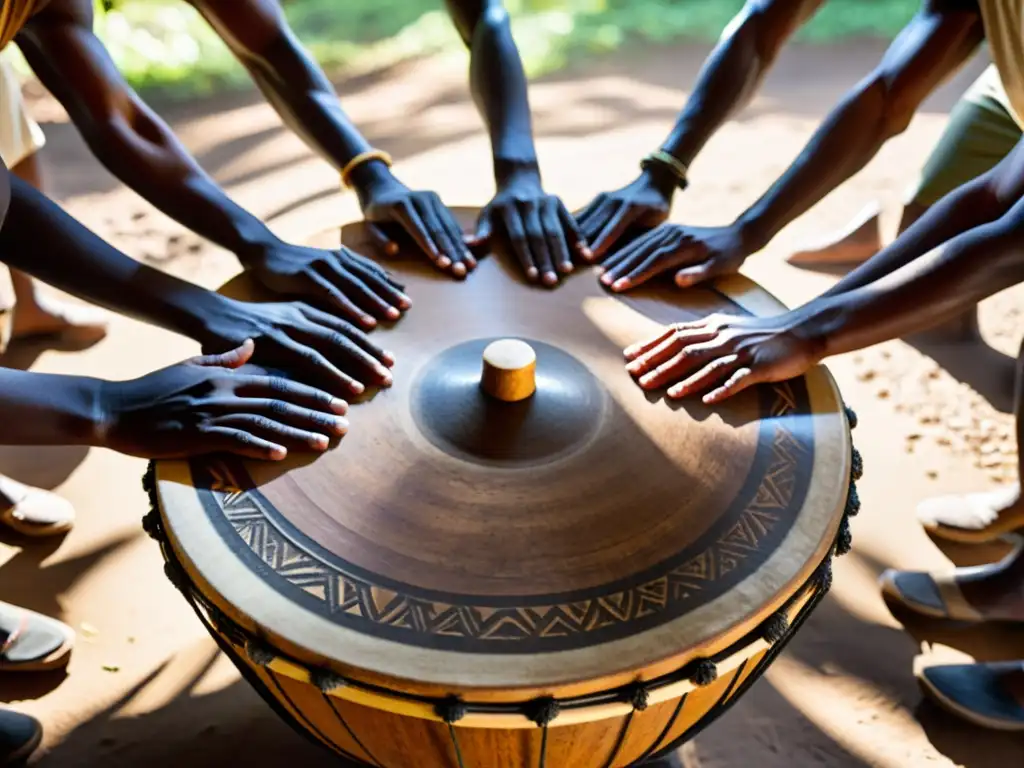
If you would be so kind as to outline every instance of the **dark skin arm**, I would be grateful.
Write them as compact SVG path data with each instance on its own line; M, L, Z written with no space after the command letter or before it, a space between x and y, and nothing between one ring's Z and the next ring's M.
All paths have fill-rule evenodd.
M409 299L382 277L379 269L366 259L344 248L333 252L284 244L257 218L234 203L196 163L166 125L126 83L92 29L92 3L88 0L54 0L34 16L16 39L36 74L67 110L92 151L111 172L169 216L235 254L267 288L280 293L306 297L368 328L380 320L395 320L410 304Z
M343 111L330 81L292 32L277 0L186 0L197 9L222 38L287 125L340 172L354 157L372 148ZM398 254L398 240L409 239L441 269L461 278L477 264L463 240L462 230L435 192L410 190L397 179L383 162L375 159L358 167L350 177L372 232L386 253Z
M392 357L372 344L363 332L342 320L299 303L258 304L230 299L142 264L121 253L72 218L27 183L13 177L9 213L0 234L0 253L6 263L61 289L102 306L199 341L207 352L224 352L251 338L258 344L255 362L283 370L308 383L342 397L362 393L365 384L390 386Z
M463 40L470 50L470 85L476 104L489 128L497 193L481 214L473 245L485 246L497 231L507 238L528 279L552 287L558 283L558 275L573 270L573 256L590 261L592 255L575 222L559 198L544 193L534 144L526 79L519 54L512 36L508 16L500 0L446 0L446 5Z
M749 0L728 26L702 67L692 91L671 132L661 147L688 168L705 145L728 118L744 107L756 92L786 41L820 8L825 0ZM653 165L642 171L635 181L618 190L598 195L577 217L583 233L599 258L631 228L653 228L667 219L675 192L683 183L663 165Z
M325 451L331 439L347 432L346 403L323 391L260 372L238 370L253 357L254 343L246 339L240 346L217 355L196 358L129 382L109 382L87 377L48 375L0 368L0 420L4 425L2 443L12 445L95 445L149 458L179 458L216 452L229 452L255 459L283 460L289 449ZM32 228L43 223L31 217L27 231L15 222L30 209L57 209L19 179L12 188L9 172L0 160L0 251L11 264L50 263L52 246L74 248L75 244L48 240L49 232ZM170 302L149 318L173 325L175 316L185 314L170 307ZM36 196L23 199L20 187L25 187ZM84 283L91 278L88 271L78 277ZM39 258L25 257L39 249Z
M900 33L874 71L858 84L833 110L792 165L766 193L730 225L713 228L663 224L608 258L602 281L618 292L634 287L665 271L676 270L675 282L682 288L738 270L746 258L761 249L785 226L866 165L889 139L904 131L918 107L933 90L967 61L983 38L982 22L978 13L951 8L936 0L926 0L922 9Z
M822 359L923 330L952 317L986 297L1024 280L1024 141L995 170L947 195L890 245L849 277L844 290L822 295L799 308L775 317L762 318L714 316L668 329L658 337L627 350L628 368L647 390L669 385L670 398L709 391L704 400L716 402L757 383L783 380L802 374Z

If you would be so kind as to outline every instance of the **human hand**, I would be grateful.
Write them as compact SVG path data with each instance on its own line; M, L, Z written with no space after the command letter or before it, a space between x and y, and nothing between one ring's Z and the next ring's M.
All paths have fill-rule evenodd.
M197 357L131 381L103 383L100 444L119 452L152 459L173 459L219 452L234 453L251 459L280 460L286 457L289 449L325 451L331 439L347 432L346 403L322 391L278 377L245 373L237 370L252 358L254 342L247 340L237 348L221 354Z
M400 248L394 237L403 232L440 269L461 279L476 267L477 262L466 244L461 227L435 192L411 190L389 174L358 190L360 203L370 233L387 255L397 255Z
M662 224L611 255L602 263L603 273L599 281L617 292L635 287L666 271L676 269L675 282L677 286L685 288L716 277L737 272L750 252L738 227L693 227L674 224Z
M246 266L263 286L280 295L298 297L313 301L366 328L375 327L378 320L396 321L411 305L411 300L403 292L403 287L376 263L343 246L336 250L329 250L292 245L278 240L268 245L261 245L244 259Z
M676 399L704 391L703 402L710 404L719 402L755 384L784 381L803 374L818 362L824 349L824 336L809 329L809 324L801 322L795 312L774 317L739 317L717 313L701 320L671 325L655 337L625 349L626 369L639 379L640 386L647 391L668 386L667 396Z
M206 352L218 352L236 347L249 338L256 342L254 363L284 371L295 378L337 395L361 394L367 385L390 386L393 378L389 368L395 362L393 356L377 347L364 333L346 321L298 302L278 303L251 303L218 296L214 308L203 312L204 327L198 339Z
M676 188L674 179L657 176L652 168L642 172L639 177L628 185L612 192L600 194L575 217L595 256L599 258L621 238L630 227L653 228L666 221L670 211L673 194Z
M550 288L559 282L558 273L566 274L574 270L573 255L589 263L593 256L576 222L559 198L545 193L541 186L539 174L535 171L516 173L500 184L496 195L480 214L476 232L470 243L475 247L483 247L490 243L497 230L502 230L529 281L539 280Z

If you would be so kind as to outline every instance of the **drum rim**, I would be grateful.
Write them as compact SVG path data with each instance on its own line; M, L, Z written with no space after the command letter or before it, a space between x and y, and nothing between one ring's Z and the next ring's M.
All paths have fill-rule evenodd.
M732 644L784 604L800 587L827 554L835 538L846 500L845 485L851 468L851 448L840 396L834 381L824 366L817 366L805 378L814 418L815 451L810 488L791 530L761 568L721 596L691 612L646 632L591 648L523 656L455 653L425 649L362 635L307 611L273 590L234 557L212 527L191 484L191 472L186 462L162 462L157 465L157 496L176 552L189 564L203 563L202 592L233 609L262 631L307 655L388 679L460 689L558 688L586 681L596 681L654 666L660 671L678 666L681 659L710 655ZM738 274L716 282L715 288L755 316L777 312L785 306L763 287ZM797 567L785 562L795 543L813 555ZM751 608L741 615L728 607L739 592ZM825 467L845 488L839 491L823 480ZM835 507L830 515L821 500L834 495ZM685 648L666 655L655 650L666 647ZM613 669L601 662L620 659ZM514 667L514 675L504 670Z

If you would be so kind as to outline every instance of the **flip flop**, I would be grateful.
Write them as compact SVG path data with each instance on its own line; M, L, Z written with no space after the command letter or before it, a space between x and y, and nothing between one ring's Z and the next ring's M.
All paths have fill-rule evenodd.
M1008 731L1024 731L1024 705L1017 701L1005 685L1005 677L1009 672L1024 675L1024 661L981 664L947 665L925 667L915 672L925 694L949 712L973 724L990 729Z
M936 497L921 502L917 508L917 518L926 531L940 538L966 544L989 543L1018 533L1024 526L1024 516L1000 515L998 510L1007 506L1015 499L1019 491L1013 487L986 492Z
M35 719L27 715L5 709L0 709L0 765L5 766L22 765L39 745L42 739L43 732L41 724Z
M21 535L34 538L60 535L70 531L74 524L75 516L74 509L70 502L51 492L23 485L7 477L0 476L0 495L15 503L0 511L0 523Z
M932 574L924 572L903 571L888 569L880 576L880 586L884 596L901 606L927 617L972 622L981 622L989 620L967 601L955 579L956 572L945 574Z
M26 609L0 602L0 671L14 671L35 672L61 669L67 665L74 645L75 635L73 630L63 623Z

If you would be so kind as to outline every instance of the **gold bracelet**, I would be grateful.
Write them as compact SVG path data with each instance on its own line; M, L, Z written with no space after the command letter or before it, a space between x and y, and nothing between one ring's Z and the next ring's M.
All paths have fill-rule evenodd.
M688 167L669 152L660 149L645 156L641 162L641 168L645 170L651 164L656 163L666 167L676 177L679 188L685 188L688 183L687 179Z
M382 162L389 168L392 166L393 160L389 153L382 150L373 149L359 154L350 160L344 167L341 172L341 180L344 187L352 187L349 178L353 171L368 162L378 160Z

